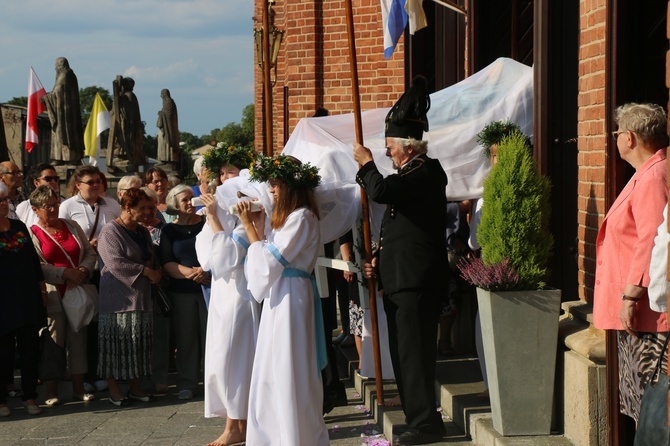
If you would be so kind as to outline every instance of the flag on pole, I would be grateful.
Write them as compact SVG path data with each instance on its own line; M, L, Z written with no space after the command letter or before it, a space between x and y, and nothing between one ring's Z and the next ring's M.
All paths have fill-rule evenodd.
M427 20L422 5L423 0L381 0L382 19L384 43L384 58L389 59L392 55L398 42L408 22L410 26L410 34L413 34L417 31L427 26Z
M91 112L84 134L85 154L91 158L95 158L99 152L100 146L100 140L99 135L105 130L110 129L110 114L100 96L99 93L96 93Z
M32 67L30 68L29 89L28 96L27 119L25 148L30 153L34 147L38 142L38 137L37 116L46 110L46 106L39 100L46 95L46 92Z

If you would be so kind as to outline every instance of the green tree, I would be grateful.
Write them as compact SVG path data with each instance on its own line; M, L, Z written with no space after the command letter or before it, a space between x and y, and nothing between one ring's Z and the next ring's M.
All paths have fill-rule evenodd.
M90 117L91 111L96 94L99 93L108 110L112 109L113 99L108 90L97 86L91 86L80 89L80 104L83 124L85 127Z
M215 138L217 142L222 142L226 145L240 147L253 147L254 141L254 105L249 103L243 110L241 123L230 122L218 132L212 131L212 134Z
M28 98L26 96L22 96L20 97L14 97L9 101L6 103L8 104L27 107L28 102Z

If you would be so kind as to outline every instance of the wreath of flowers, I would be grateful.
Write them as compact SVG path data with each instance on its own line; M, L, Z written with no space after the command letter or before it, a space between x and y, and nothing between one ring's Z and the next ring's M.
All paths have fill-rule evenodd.
M256 151L250 148L230 146L226 148L224 142L219 142L215 149L210 150L204 154L203 164L207 169L212 177L217 177L222 165L229 164L248 167L252 166L257 155Z
M250 170L250 181L263 182L273 179L280 180L288 186L292 188L308 188L313 191L319 184L321 179L318 167L313 166L309 163L296 164L293 160L293 158L285 155L280 155L275 158L259 154Z

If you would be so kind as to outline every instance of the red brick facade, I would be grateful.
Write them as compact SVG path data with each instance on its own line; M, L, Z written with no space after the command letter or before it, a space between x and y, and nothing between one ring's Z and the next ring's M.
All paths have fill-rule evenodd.
M590 301L592 297L596 262L595 257L595 242L598 229L606 212L605 205L606 184L607 136L605 132L605 72L606 0L580 0L580 9L578 121L578 161L579 169L578 182L578 235L579 299Z
M301 118L311 116L318 106L325 107L332 114L352 113L353 109L345 7L345 1L307 1L301 2L276 2L275 7L276 14L275 26L286 31L278 59L277 82L272 91L273 95L274 141L275 152L279 152L284 144L284 123L287 118L289 134ZM391 106L404 90L404 55L402 38L391 60L384 59L380 5L378 0L362 0L354 2L355 34L358 63L359 89L362 110ZM261 151L263 144L263 95L262 72L256 64L255 83L256 148ZM261 27L262 0L255 0L255 27ZM288 101L288 116L284 116L286 90Z

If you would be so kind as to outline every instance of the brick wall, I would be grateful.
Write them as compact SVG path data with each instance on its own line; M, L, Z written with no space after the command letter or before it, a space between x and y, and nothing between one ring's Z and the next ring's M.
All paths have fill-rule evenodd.
M353 112L345 6L345 1L306 0L302 2L277 2L275 6L277 27L286 31L278 61L277 82L273 90L274 141L275 151L280 151L284 144L284 120L288 118L289 134L301 118L311 116L318 106L324 106L332 115ZM379 0L358 0L354 2L355 31L361 110L391 106L404 90L404 45L402 37L392 58L386 61L383 56L383 41ZM262 72L256 65L255 85L256 148L261 151L263 144L262 125L263 116L262 109ZM255 0L255 12L256 26L260 26L262 1ZM286 86L288 91L288 116L284 116L284 90Z
M595 258L595 242L599 226L605 215L606 144L605 123L605 59L606 13L605 0L580 0L579 72L578 115L578 234L579 298L590 302L592 298L596 263Z

